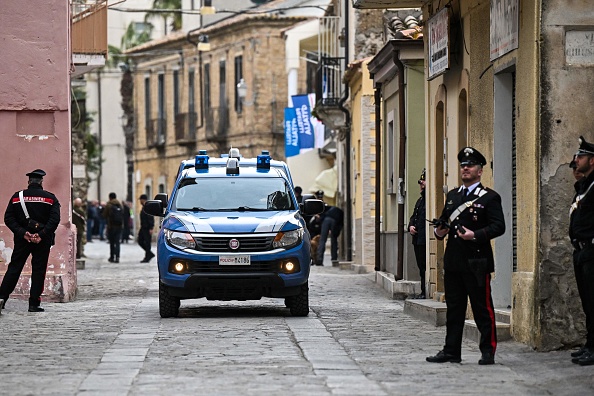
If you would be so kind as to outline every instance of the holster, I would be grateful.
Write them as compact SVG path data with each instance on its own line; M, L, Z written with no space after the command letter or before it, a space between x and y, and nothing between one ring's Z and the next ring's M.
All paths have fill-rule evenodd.
M45 225L42 223L36 220L29 218L28 221L26 228L30 233L37 233L43 229Z

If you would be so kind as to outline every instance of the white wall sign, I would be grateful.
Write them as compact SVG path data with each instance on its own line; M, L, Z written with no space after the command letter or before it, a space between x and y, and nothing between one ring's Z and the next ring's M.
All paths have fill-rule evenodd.
M449 8L444 8L428 20L429 41L428 68L428 78L429 80L447 71L449 67Z
M518 0L491 0L490 7L490 60L492 61L513 50L518 48L518 31L519 11Z
M572 65L589 66L594 64L594 31L583 31L576 30L572 31L566 31L565 36L565 59L567 64Z
M86 165L74 164L72 167L72 175L74 179L78 178L82 179L86 178Z

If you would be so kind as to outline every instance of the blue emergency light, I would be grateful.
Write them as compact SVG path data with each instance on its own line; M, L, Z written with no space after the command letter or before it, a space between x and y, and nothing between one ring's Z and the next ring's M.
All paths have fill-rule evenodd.
M269 170L270 169L270 165L271 157L268 150L262 150L262 154L257 156L257 169L265 169Z
M206 150L199 150L199 154L195 156L195 169L198 170L208 170L209 166L208 165L209 156L207 154Z

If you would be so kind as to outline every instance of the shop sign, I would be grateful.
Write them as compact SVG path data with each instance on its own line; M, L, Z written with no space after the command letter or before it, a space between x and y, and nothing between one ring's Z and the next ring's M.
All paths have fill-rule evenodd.
M574 30L565 32L565 60L568 65L585 66L590 66L594 65L594 31L589 31Z
M518 48L518 33L519 11L518 0L491 0L490 7L490 60L492 61L513 50Z
M429 37L428 42L429 46L428 61L428 79L430 80L441 74L445 73L449 68L449 44L449 8L444 8L428 20L428 25Z

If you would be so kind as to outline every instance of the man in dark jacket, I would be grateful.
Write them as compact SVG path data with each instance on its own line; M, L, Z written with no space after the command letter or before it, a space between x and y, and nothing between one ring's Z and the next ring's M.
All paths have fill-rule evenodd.
M138 235L138 243L145 252L145 256L141 262L142 263L148 263L155 255L151 250L152 235L154 226L154 217L146 213L141 209L140 214L140 227ZM148 198L146 194L143 194L138 198L143 208Z
M344 212L338 207L326 205L325 210L322 216L320 238L317 253L316 265L323 265L326 242L329 234L331 239L331 260L333 264L338 262L338 238L343 227L343 222Z
M109 195L109 201L106 205L103 212L103 216L105 219L107 227L107 235L110 246L110 256L108 262L119 263L120 251L120 241L123 225L124 218L123 213L123 209L115 193L111 192Z
M409 221L409 231L412 236L412 242L416 260L419 269L421 281L421 293L417 298L426 298L425 280L426 264L426 217L425 194L425 180L426 172L424 168L423 171L418 181L421 195L417 201L412 215Z
M483 366L493 364L497 343L495 317L490 285L491 275L494 270L494 259L491 244L491 240L505 233L505 224L500 195L491 189L482 186L480 182L486 160L479 151L471 147L465 147L459 152L458 157L463 186L448 192L439 225L434 229L435 236L441 240L447 235L448 239L444 257L444 281L447 310L446 317L446 337L444 349L434 356L427 357L426 361L435 363L452 362L461 362L461 348L468 298L469 298L477 327L481 333L479 345L482 356L478 363Z
M578 180L575 184L576 195L574 196L573 203L570 209L570 219L569 236L574 248L573 257L574 270L578 290L586 320L586 344L579 350L572 353L572 362L583 366L594 365L594 226L594 144L586 142L584 138L580 136L580 147L574 158L575 166L574 176ZM579 179L576 173L580 173L584 176Z
M3 309L10 295L14 290L27 259L31 255L31 264L32 270L28 312L43 312L44 310L40 305L50 250L55 241L55 233L60 221L60 203L54 194L44 190L42 186L43 178L46 174L43 170L37 169L25 175L29 177L27 189L14 193L10 200L4 216L5 225L14 233L14 248L9 265L0 287L0 309Z

